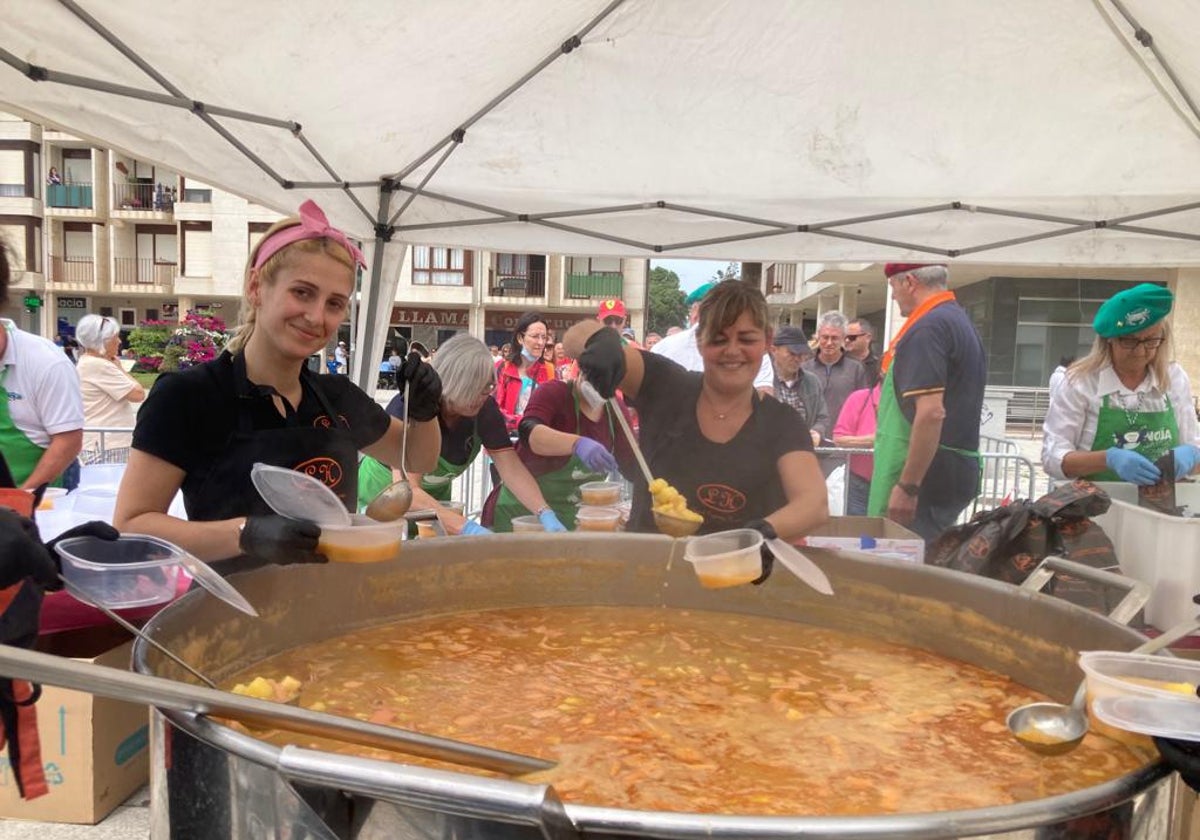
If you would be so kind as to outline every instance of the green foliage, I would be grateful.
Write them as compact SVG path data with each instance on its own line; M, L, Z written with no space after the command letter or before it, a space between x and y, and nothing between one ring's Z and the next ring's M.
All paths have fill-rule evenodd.
M186 354L184 347L178 343L168 343L164 348L162 353L161 362L157 370L162 373L173 372L180 370L180 364Z
M167 321L146 321L130 332L127 341L136 361L135 371L144 372L155 372L161 363L164 348L177 325Z
M685 302L686 295L679 287L679 278L676 273L662 267L654 267L649 274L648 304L646 333L655 332L665 336L667 329L673 326L687 326L687 308Z
M738 262L729 262L725 268L717 270L714 274L712 280L716 282L721 282L727 280L737 280L741 279L741 264Z

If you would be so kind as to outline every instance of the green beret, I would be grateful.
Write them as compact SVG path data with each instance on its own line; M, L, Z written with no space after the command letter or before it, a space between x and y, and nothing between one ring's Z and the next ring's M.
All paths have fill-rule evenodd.
M1172 309L1173 295L1168 288L1148 283L1143 283L1118 293L1101 305L1093 321L1094 330L1103 338L1112 338L1132 334L1148 328L1164 319Z
M693 291L686 297L685 302L688 306L699 302L713 289L716 284L715 282L710 282L700 286Z

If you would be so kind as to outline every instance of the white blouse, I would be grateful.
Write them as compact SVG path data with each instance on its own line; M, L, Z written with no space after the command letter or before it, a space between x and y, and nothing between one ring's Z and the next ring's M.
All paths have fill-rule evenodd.
M1099 410L1107 396L1115 395L1114 402L1127 406L1132 411L1140 403L1140 411L1161 411L1166 409L1168 397L1178 425L1180 443L1200 444L1200 426L1197 422L1189 379L1179 364L1172 361L1168 368L1168 387L1164 394L1152 369L1134 391L1125 387L1110 365L1094 373L1083 375L1069 373L1052 395L1043 426L1042 464L1048 474L1059 479L1067 478L1062 470L1062 459L1071 451L1091 451L1095 438Z

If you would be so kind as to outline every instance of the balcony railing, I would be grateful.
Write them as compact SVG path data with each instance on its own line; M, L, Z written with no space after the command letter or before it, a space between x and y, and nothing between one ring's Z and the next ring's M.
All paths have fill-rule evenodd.
M531 270L523 273L499 272L494 273L491 280L489 292L492 296L529 297L541 297L545 295L545 270Z
M67 184L47 184L46 189L46 205L55 208L86 209L93 209L93 187L91 183L71 183Z
M150 259L128 258L114 258L114 285L150 285L167 286L172 284L178 271L178 263L157 261Z
M174 191L159 184L117 182L113 183L113 205L115 209L138 210L148 210L164 212L172 212L175 201Z
M68 258L51 255L50 260L50 282L78 285L95 285L95 273L94 260L90 258Z
M601 298L618 298L622 296L623 282L623 274L619 272L593 272L589 274L569 274L566 279L566 297L574 299Z

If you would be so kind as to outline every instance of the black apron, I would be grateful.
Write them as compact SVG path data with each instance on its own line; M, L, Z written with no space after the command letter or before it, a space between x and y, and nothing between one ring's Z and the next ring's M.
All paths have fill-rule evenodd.
M322 481L335 492L350 512L357 511L357 476L358 450L347 422L336 413L323 393L311 380L315 374L305 368L300 371L301 387L317 400L326 416L320 425L301 426L296 410L285 399L285 427L255 430L253 423L255 401L276 396L273 388L250 383L246 373L244 354L232 356L237 403L237 429L223 445L220 458L210 464L201 480L192 487L185 481L184 500L189 520L211 521L274 513L254 487L250 477L251 466L257 462L303 472ZM217 570L226 575L263 566L266 562L242 555L216 564Z

